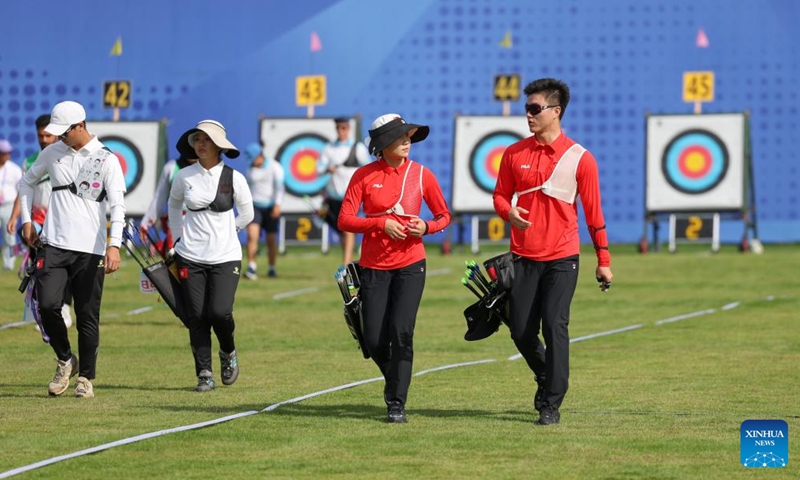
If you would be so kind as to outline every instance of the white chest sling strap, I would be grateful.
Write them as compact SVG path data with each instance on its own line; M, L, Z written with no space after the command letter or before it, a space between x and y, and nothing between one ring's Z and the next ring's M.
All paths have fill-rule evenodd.
M393 207L385 211L376 213L366 213L366 216L371 217L380 216L388 214L395 214L399 216L414 218L418 217L421 210L422 196L422 185L423 171L424 167L410 160L409 164L404 176L399 199ZM409 186L409 174L415 165L419 167L414 169L418 178L411 178ZM409 190L407 197L406 192L407 186Z
M586 149L576 143L564 153L557 163L551 176L542 185L521 191L516 193L517 197L540 190L545 194L549 196L563 201L569 204L574 203L577 193L577 185L576 174L579 163Z
M53 191L58 191L67 189L72 193L85 200L91 201L102 202L105 198L104 181L105 171L103 167L110 156L114 155L111 151L105 148L101 148L91 154L81 168L75 180L70 184L53 187Z

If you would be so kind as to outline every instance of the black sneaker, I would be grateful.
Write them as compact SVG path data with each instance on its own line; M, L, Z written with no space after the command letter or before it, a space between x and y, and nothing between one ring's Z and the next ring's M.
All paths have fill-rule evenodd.
M407 423L407 419L404 407L400 402L391 402L388 406L388 410L387 423Z
M221 362L222 378L222 383L225 385L232 385L238 377L239 371L237 354L235 350L229 354L219 351L219 357Z
M558 408L548 405L544 405L540 412L540 416L537 422L540 425L552 425L560 423L560 414Z
M544 382L537 382L537 388L535 393L533 402L534 408L537 412L541 412L542 408L543 408L544 404L545 391Z
M198 383L194 390L198 392L207 392L213 390L215 387L215 382L213 379L212 372L206 370L202 370L198 377Z

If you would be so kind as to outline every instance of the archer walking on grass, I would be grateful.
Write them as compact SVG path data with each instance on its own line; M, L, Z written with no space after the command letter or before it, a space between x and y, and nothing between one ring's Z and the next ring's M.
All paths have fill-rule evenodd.
M43 250L36 258L34 278L42 324L57 358L57 370L48 387L50 395L59 396L69 388L70 377L79 373L74 396L85 398L94 397L92 381L95 377L99 342L100 309L105 275L116 271L120 266L120 252L125 211L124 194L126 190L124 177L118 158L87 130L85 109L77 102L67 101L55 105L45 131L61 140L46 147L27 171L20 184L20 199L22 231L29 245L38 245L39 237L31 222L35 187L45 175L50 175L52 192L41 235ZM72 287L78 337L79 361L72 351L62 313L65 290L68 284ZM106 227L108 213L110 232Z
M222 154L232 159L239 156L239 151L226 137L226 131L221 123L211 120L204 120L188 132L188 142L194 149L199 161L180 170L173 182L168 203L168 219L171 231L176 237L174 248L195 366L198 382L194 390L201 392L212 391L216 385L213 377L211 328L219 341L219 355L221 366L221 380L224 385L231 385L237 380L239 372L238 359L234 338L233 304L241 272L242 250L237 232L247 226L253 218L253 206L251 194L244 176L224 163ZM187 211L182 215L184 204ZM234 205L239 215L234 214Z
M368 352L385 378L384 399L388 409L387 421L391 423L406 423L405 406L412 374L414 328L426 278L426 255L422 237L443 230L450 223L450 213L437 180L432 172L408 157L411 144L424 140L429 135L429 127L406 123L398 114L386 114L374 121L369 132L369 152L378 157L376 161L358 169L351 180L340 211L338 225L341 230L363 234L360 264L361 297L363 313L363 331ZM426 222L419 217L424 199L435 218ZM357 216L362 205L367 218Z
M514 256L514 280L510 292L510 328L512 339L534 374L537 387L534 397L534 407L540 414L538 423L542 425L557 424L560 420L559 409L567 392L569 372L569 339L568 328L571 302L577 284L580 246L578 228L576 196L580 196L597 259L596 276L604 291L609 287L613 277L610 267L610 257L601 202L597 163L591 153L568 137L561 131L561 120L569 101L569 88L559 80L544 78L525 86L527 123L533 135L508 147L503 154L493 198L495 210L501 218L511 223L511 252ZM546 347L539 340L540 323ZM512 198L516 193L517 201L512 207Z

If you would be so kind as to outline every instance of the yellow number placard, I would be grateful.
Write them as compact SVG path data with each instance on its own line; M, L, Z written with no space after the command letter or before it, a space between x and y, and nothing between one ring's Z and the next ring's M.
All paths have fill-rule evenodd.
M496 75L494 81L494 99L500 101L518 101L520 97L520 76L517 74L510 74L508 75Z
M129 108L131 104L131 80L112 80L110 81L105 81L103 91L103 106L106 108L118 108L122 109Z
M297 106L323 105L326 103L326 76L323 75L319 76L302 76L296 77L296 102Z
M691 71L684 72L683 81L683 102L710 102L714 100L714 72L710 71Z

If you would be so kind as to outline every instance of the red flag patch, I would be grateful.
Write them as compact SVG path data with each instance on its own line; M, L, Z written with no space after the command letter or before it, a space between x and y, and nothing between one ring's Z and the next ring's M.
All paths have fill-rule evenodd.
M37 258L35 264L35 269L38 270L42 269L44 264L44 258Z
M187 279L188 277L188 268L184 267L184 268L179 269L178 274L180 279Z

